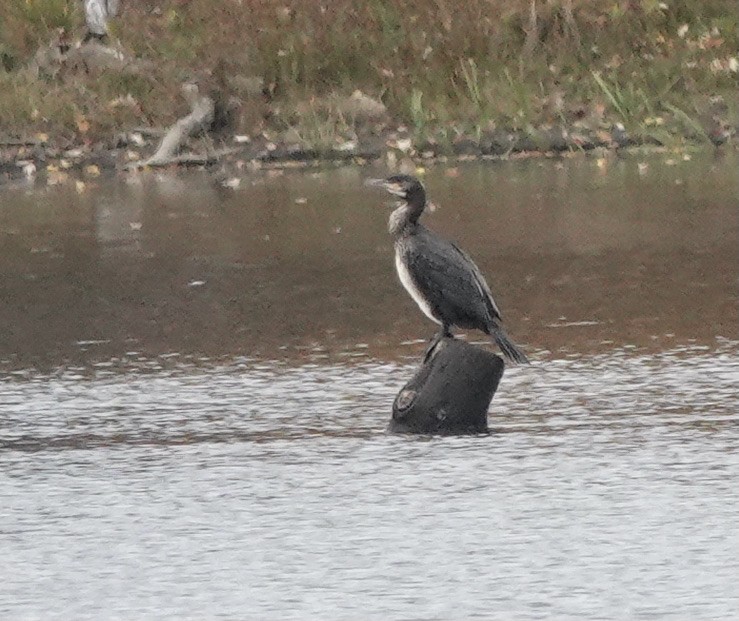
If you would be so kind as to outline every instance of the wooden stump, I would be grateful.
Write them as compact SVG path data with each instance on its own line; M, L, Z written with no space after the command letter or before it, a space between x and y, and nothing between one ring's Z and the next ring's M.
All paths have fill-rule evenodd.
M392 417L388 430L395 433L440 434L475 434L488 432L487 420L488 408L504 371L504 362L500 357L486 350L452 338L444 338L436 346L412 378L401 390L394 401Z

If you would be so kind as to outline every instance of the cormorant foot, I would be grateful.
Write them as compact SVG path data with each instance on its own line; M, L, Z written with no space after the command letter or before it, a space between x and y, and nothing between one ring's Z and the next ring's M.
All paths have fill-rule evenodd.
M441 329L434 337L427 348L424 354L423 363L427 363L430 358L438 345L439 345L444 338L453 338L453 336L448 329Z

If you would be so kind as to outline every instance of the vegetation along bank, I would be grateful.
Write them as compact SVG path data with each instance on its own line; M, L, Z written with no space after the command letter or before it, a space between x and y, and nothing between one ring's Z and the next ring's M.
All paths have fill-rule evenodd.
M517 153L567 152L638 145L732 145L739 120L738 14L734 0L424 0L319 0L315 2L255 0L121 0L119 10L106 24L107 35L90 38L82 0L4 0L0 9L0 179L24 175L61 183L71 173L95 175L104 169L218 163L224 166L261 166L331 160L362 162L386 157L389 161L445 157L507 157Z

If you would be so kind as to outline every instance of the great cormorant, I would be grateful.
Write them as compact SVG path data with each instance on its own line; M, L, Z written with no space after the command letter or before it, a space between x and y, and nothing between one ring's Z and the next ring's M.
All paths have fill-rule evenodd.
M501 315L483 275L469 256L454 244L438 236L417 221L427 205L425 189L418 179L408 175L397 175L384 179L370 179L366 184L380 187L400 198L400 202L389 218L389 230L394 239L396 268L401 282L425 315L442 327L430 349L441 339L451 335L451 327L480 330L493 338L507 358L519 363L529 362L523 352L511 342L501 324Z

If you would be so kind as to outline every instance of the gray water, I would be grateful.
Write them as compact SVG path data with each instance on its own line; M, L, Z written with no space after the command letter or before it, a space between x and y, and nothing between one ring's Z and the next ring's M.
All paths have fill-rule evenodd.
M257 174L236 193L223 193L197 174L107 180L79 195L59 188L6 188L0 196L0 321L0 605L0 619L203 618L254 619L736 619L739 615L739 464L736 159L706 156L675 162L652 158L646 175L635 158L610 162L605 171L592 160L512 163L430 169L425 177L440 210L427 216L428 225L461 242L488 275L512 336L534 360L530 367L508 367L490 409L491 436L442 438L395 437L384 432L394 395L412 372L433 329L394 280L382 198L360 187L365 170Z

